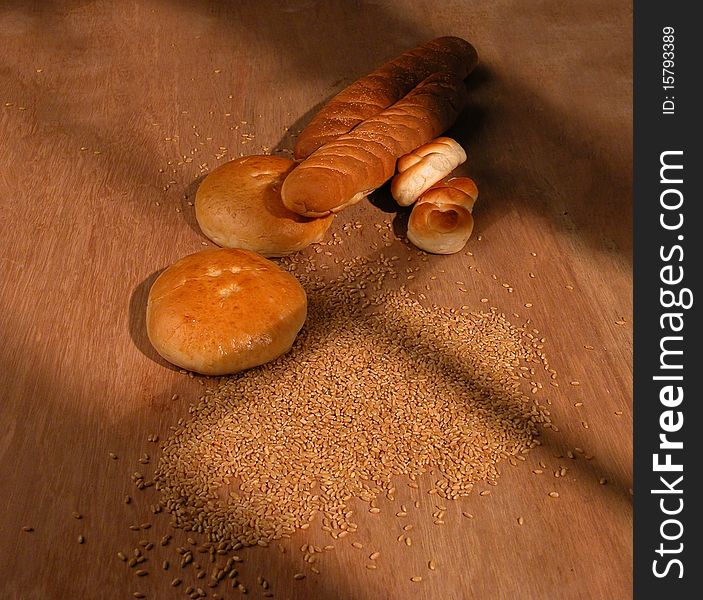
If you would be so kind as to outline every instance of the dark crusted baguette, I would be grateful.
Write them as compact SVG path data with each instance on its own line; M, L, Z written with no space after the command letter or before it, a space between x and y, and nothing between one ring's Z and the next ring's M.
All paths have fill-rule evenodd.
M318 217L337 211L362 199L393 176L397 158L430 141L450 127L456 119L466 100L466 88L461 78L444 73L429 76L403 98L382 112L365 120L349 133L340 136L321 147L305 160L287 176L282 187L282 199L288 209L305 216Z
M323 145L350 131L362 122L380 113L401 99L426 78L436 73L447 73L463 79L474 69L478 61L477 52L470 43L460 38L448 36L434 39L403 54L347 87L320 110L298 137L294 150L295 159L305 159Z

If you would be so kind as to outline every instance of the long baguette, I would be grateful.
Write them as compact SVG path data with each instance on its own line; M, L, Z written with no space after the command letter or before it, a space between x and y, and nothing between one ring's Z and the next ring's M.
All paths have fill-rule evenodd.
M281 192L283 202L288 209L305 216L313 217L324 216L337 211L362 199L393 176L397 159L439 135L452 125L466 101L466 87L460 78L446 74L436 74L427 78L402 99L381 113L366 120L350 132L322 146L290 173L284 181Z
M378 114L401 99L422 81L434 73L449 73L463 79L474 69L478 61L476 50L470 43L458 37L448 36L437 38L404 53L349 86L338 94L316 114L305 129L299 134L294 150L295 159L304 159L324 144L350 131L363 121Z

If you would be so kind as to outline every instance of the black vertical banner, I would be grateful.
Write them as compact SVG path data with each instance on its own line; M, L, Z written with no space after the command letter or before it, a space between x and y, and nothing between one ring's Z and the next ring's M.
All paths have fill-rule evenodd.
M703 257L701 220L697 218L698 206L703 200L703 126L698 116L703 107L700 85L703 69L702 34L693 2L640 0L634 7L634 413L635 486L634 491L634 598L684 599L703 598L703 534L701 530L702 496L703 398L697 373L703 371L699 306L703 301L703 292L698 284Z

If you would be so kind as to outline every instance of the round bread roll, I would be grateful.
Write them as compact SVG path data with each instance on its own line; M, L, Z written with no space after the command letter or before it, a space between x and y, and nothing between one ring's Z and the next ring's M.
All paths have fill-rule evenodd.
M408 239L418 248L436 254L452 254L458 252L464 247L472 232L474 223L472 213L473 206L478 196L478 190L473 180L467 177L456 177L437 184L420 196L414 205L408 223Z
M203 180L196 193L195 206L196 219L203 233L219 246L231 248L244 248L266 256L284 256L301 250L311 244L321 240L332 222L333 215L321 218L313 218L301 216L287 209L281 200L280 191L284 180L297 163L282 157L264 155L254 155L230 161L218 167Z
M239 249L210 249L186 256L169 267L156 279L149 292L146 319L148 337L158 353L168 361L182 368L208 375L230 374L271 361L289 350L307 315L307 299L304 290L295 278L272 262L253 252Z

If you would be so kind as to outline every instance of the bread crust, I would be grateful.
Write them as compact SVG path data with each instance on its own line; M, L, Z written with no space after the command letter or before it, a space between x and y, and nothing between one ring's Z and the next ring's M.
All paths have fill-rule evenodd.
M283 204L280 194L283 181L296 165L294 161L284 157L265 155L253 155L230 161L219 166L204 179L197 190L195 201L195 215L201 230L212 241L222 247L247 249L269 257L286 256L322 240L332 221L332 216L317 219L304 217L287 209Z
M362 122L382 112L401 99L425 79L435 73L447 73L463 79L474 69L479 60L475 48L467 41L457 37L447 36L437 38L410 50L383 65L368 75L359 79L338 94L316 114L307 126L298 136L294 150L295 159L305 159L323 145L351 131Z
M391 178L398 158L436 137L452 125L466 102L466 89L463 81L455 76L444 74L436 74L427 78L402 99L386 110L366 120L349 133L341 136L321 147L289 174L282 185L282 199L285 206L292 211L305 216L320 217L340 210L360 200Z
M147 334L152 344L162 357L179 367L208 375L223 375L237 372L272 360L288 351L307 316L307 301L305 291L294 277L260 255L242 249L208 249L182 258L161 273L150 289L146 313Z
M438 254L452 254L461 251L471 235L474 223L472 213L473 206L478 196L478 192L475 182L467 177L458 177L440 182L421 195L414 205L408 223L407 238L417 247L428 252Z
M399 205L408 206L414 203L420 195L447 176L457 167L466 161L466 153L458 142L448 137L439 137L423 145L398 159L396 168L398 172L393 178L391 185L391 194Z

